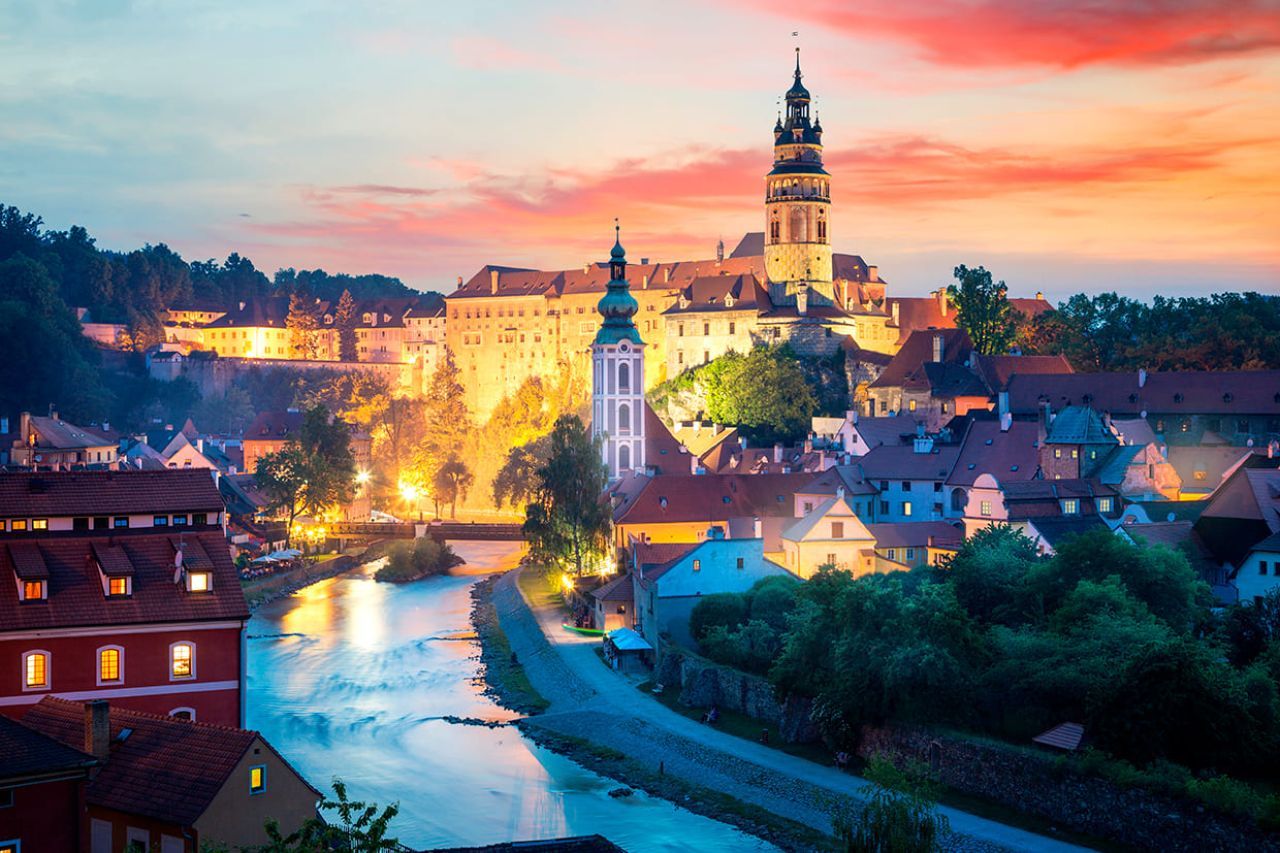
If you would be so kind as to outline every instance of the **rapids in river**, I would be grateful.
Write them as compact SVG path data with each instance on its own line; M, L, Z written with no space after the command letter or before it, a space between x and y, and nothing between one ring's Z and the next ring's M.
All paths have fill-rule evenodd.
M333 776L345 781L351 797L384 804L398 801L402 809L392 825L395 837L416 849L600 833L630 852L764 850L775 848L728 825L695 814L638 791L631 797L612 798L607 793L619 785L525 739L515 727L463 725L445 718L506 722L514 716L482 694L477 645L470 623L470 587L488 573L513 566L520 554L513 543L455 543L455 550L468 561L453 574L402 585L380 584L371 579L375 565L324 581L257 609L248 625L247 727L258 730L315 786L328 793Z

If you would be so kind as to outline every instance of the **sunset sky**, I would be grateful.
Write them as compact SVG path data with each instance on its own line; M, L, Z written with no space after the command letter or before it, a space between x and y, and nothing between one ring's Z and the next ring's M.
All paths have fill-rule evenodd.
M955 263L984 264L1019 294L1043 290L1050 298L1113 289L1137 296L1280 288L1280 5L1274 0L1034 2L1030 0L806 0L684 0L680 2L330 2L218 0L214 2L0 2L0 201L41 214L50 228L84 225L109 249L164 241L190 260L244 253L269 273L280 266L398 275L413 287L447 291L486 262L559 268L605 257L617 215L631 256L670 261L710 257L719 237L731 248L745 231L763 229L762 198L778 101L790 82L795 44L822 120L833 187L833 243L877 265L895 294L923 293L948 281Z

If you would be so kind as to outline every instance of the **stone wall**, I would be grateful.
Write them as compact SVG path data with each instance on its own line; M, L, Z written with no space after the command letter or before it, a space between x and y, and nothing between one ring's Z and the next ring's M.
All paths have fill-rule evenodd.
M786 742L811 742L818 739L818 733L809 720L809 702L797 697L781 700L775 695L773 687L766 679L716 664L681 648L665 645L655 670L655 681L664 685L664 690L679 690L678 702L691 707L704 708L712 706L746 715L777 727L780 737Z
M1054 754L904 727L865 728L858 751L860 757L884 756L901 765L913 760L931 768L938 781L955 790L980 796L1024 812L1040 816L1074 830L1137 849L1172 852L1215 850L1280 851L1280 838L1259 829L1250 822L1211 812L1204 805L1138 788L1123 787L1099 777L1082 775L1063 768Z

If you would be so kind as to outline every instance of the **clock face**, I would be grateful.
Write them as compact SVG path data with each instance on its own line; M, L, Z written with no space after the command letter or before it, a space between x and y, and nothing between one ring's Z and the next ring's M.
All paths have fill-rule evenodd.
M629 350L629 346L624 342L619 345L619 351L622 353L627 353Z

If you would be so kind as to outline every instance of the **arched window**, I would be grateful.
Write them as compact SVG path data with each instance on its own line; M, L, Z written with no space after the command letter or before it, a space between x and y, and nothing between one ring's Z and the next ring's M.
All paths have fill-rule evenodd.
M631 466L630 457L630 445L622 445L619 449L619 460L618 464L620 473L629 470Z
M167 715L173 718L194 721L196 720L196 712L194 708L184 706L173 709Z
M967 499L965 491L961 488L954 488L951 493L951 510L957 512L962 512L966 509Z
M621 362L618 367L618 388L620 392L630 392L630 365L626 362Z
M790 211L790 232L789 237L792 242L807 242L808 237L807 232L807 219L805 211L802 207L796 206Z
M780 222L776 219L770 223L770 237L772 241L776 242L780 240Z
M618 434L630 434L631 430L630 413L630 408L628 404L623 403L618 406Z
M100 686L110 684L119 684L124 682L124 649L116 644L97 648L96 684Z
M189 641L180 641L170 645L170 680L187 680L196 678L196 645Z
M51 654L46 650L37 649L25 652L22 657L22 682L24 691L45 690L51 689Z

